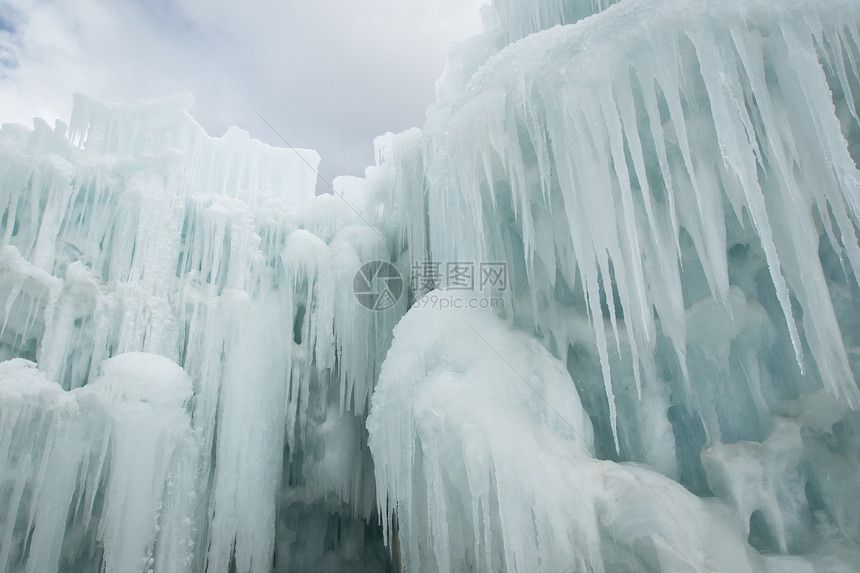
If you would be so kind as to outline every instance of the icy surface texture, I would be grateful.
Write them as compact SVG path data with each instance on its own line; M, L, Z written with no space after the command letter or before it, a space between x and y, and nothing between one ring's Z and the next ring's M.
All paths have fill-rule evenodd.
M384 569L388 559L373 512L375 493L363 424L370 393L401 308L376 314L355 303L348 285L362 262L389 258L386 241L338 197L314 196L316 152L270 148L237 129L211 139L187 113L191 100L184 95L121 108L77 95L70 131L37 121L34 130L8 124L0 130L0 360L17 359L3 364L0 410L0 493L1 571L106 571L111 573L203 571L218 572L314 571L319 567L342 571Z
M703 498L717 497L732 510L731 527L763 554L782 555L748 563L755 570L851 570L857 560L860 453L858 447L860 352L860 171L860 32L860 4L851 1L725 2L625 0L579 21L583 4L569 1L561 11L536 2L491 46L489 32L451 54L478 67L442 79L439 98L422 133L410 132L386 140L391 157L368 176L367 196L383 197L413 261L506 261L511 280L503 315L509 324L535 336L550 353L565 364L594 429L594 454L599 459L643 464ZM454 469L484 455L482 472L499 453L487 442L464 454L457 449L474 437L452 415L434 422L448 401L436 392L439 402L404 394L412 413L395 413L380 394L371 431L380 503L397 519L400 548L414 570L462 570L463 550L475 553L467 567L502 566L481 536L493 532L495 550L539 556L544 560L575 545L596 560L560 569L542 560L544 571L598 569L602 554L606 570L685 570L661 556L615 566L616 552L561 532L587 530L575 517L549 541L538 530L578 488L567 484L534 504L527 523L467 518L474 508L491 512L512 501L478 486L481 474ZM431 388L445 380L429 366L400 377L400 384ZM527 4L499 3L487 21L501 27L504 13ZM467 519L471 545L446 528ZM533 570L517 557L504 553L506 570ZM413 468L406 454L423 448L424 468ZM441 423L439 442L432 444L428 427ZM431 349L422 348L431 364L445 362ZM688 547L663 536L678 556ZM383 389L399 376L386 366ZM468 416L479 419L482 405L474 400ZM635 536L660 529L643 523ZM695 571L702 564L681 557ZM406 360L393 351L388 360Z

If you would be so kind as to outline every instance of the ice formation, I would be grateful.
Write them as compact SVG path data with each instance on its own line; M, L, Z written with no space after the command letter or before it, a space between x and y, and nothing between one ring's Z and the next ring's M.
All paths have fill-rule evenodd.
M641 467L593 459L592 427L563 363L553 357L536 340L487 313L422 308L408 313L395 330L395 341L383 367L368 426L375 462L383 512L390 515L396 507L404 570L418 570L429 561L440 571L660 571L753 571L757 556L737 527L733 527L728 508L694 496L673 480Z
M483 10L485 32L452 49L425 127L376 138L376 163L363 178L336 178L333 195L314 196L316 153L272 148L235 129L212 139L189 117L189 95L120 107L77 95L70 125L0 128L0 499L0 571L18 572L505 571L853 571L860 556L860 275L860 6L854 0L619 0L497 0ZM406 279L422 262L505 263L505 288L407 293L384 311L370 310L353 297L355 271L373 260L391 262ZM492 297L494 310L465 310Z
M627 571L854 570L858 553L857 500L859 495L858 394L860 163L860 6L855 2L628 1L614 2L495 1L484 34L453 50L422 134L407 133L386 143L402 157L371 174L367 188L384 198L407 235L413 261L507 261L511 280L504 315L508 323L536 337L567 369L594 430L596 464L570 443L562 456L550 444L508 431L500 443L491 437L511 427L493 418L514 416L495 401L533 402L532 389L478 367L466 369L448 355L469 340L481 350L473 333L408 314L383 368L369 425L380 505L389 515L409 570ZM688 490L666 490L657 504L683 513L686 540L669 529L643 490L629 512L608 515L606 496L629 495L632 466L646 491L670 477ZM731 508L734 534L694 505L693 494ZM529 432L553 433L552 401L530 417ZM445 327L458 342L425 346L410 339ZM744 559L735 534L768 557ZM524 377L536 370L522 357L510 363ZM722 546L716 555L694 550L704 539ZM504 358L517 355L497 333ZM739 559L735 564L720 563L724 551ZM491 399L488 379L503 395Z
M186 113L191 102L187 95L120 108L77 95L70 130L37 122L33 131L7 124L0 132L0 236L0 298L3 302L0 354L6 360L0 377L0 434L2 442L0 570L7 571L132 571L271 571L307 571L311 562L341 570L382 568L389 559L375 532L373 477L362 428L370 391L400 309L379 315L355 304L350 291L336 287L351 278L360 262L387 258L385 240L335 196L314 197L316 153L267 147L236 128L213 140Z

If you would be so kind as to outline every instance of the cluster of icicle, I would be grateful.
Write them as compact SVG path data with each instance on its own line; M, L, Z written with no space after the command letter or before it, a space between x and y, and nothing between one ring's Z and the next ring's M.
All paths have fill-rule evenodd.
M505 315L508 322L537 337L566 368L594 428L594 448L598 458L641 463L703 497L719 497L733 513L737 530L761 553L789 554L729 567L705 552L691 556L666 530L654 507L607 518L605 491L584 487L548 449L531 484L514 460L536 445L516 435L545 429L554 401L528 426L509 429L506 449L487 436L507 428L480 421L481 402L465 396L487 373L459 377L466 389L450 384L464 369L438 355L438 343L416 344L399 334L384 366L369 424L378 495L410 570L780 570L785 566L840 571L856 559L860 518L857 448L860 362L860 117L860 4L848 1L623 1L607 7L588 2L495 2L486 33L453 50L422 134L410 132L387 142L404 160L371 173L367 189L386 200L408 233L413 261L507 261L510 276ZM444 389L457 389L475 423L456 430ZM534 389L521 379L508 394L506 399L526 401ZM604 482L613 479L582 461L576 469ZM666 510L683 508L689 497L667 493ZM425 312L423 332L446 328ZM571 547L588 562L556 560ZM512 369L526 376L533 367L511 359ZM597 511L599 527L585 517Z
M115 106L78 96L70 125L0 128L0 460L0 571L228 572L390 569L382 537L408 571L848 571L860 558L860 416L856 412L860 366L860 32L860 8L854 0L619 0L498 0L484 11L486 32L453 49L425 128L377 139L377 163L366 178L335 181L339 196L314 196L316 153L267 147L236 128L212 139L190 118L187 95L131 106ZM503 291L461 294L504 298L500 315L414 307L395 328L411 299L408 293L388 312L369 312L351 296L352 278L361 263L390 260L409 278L412 262L506 262L508 281Z
M436 225L429 248L439 260L492 260L505 243L485 221L509 207L519 227L528 285L546 275L552 292L557 274L569 285L581 283L591 318L602 316L601 304L607 307L616 345L620 339L618 315L623 309L636 379L653 376L657 321L675 346L683 369L685 340L682 241L689 237L711 294L729 310L728 220L754 233L760 240L798 362L807 362L793 311L802 312L808 349L827 388L854 404L857 393L818 254L819 226L852 279L860 263L855 227L860 219L857 168L842 133L857 135L858 121L854 101L858 85L856 15L850 3L835 2L818 11L815 3L730 3L696 8L677 2L644 3L626 2L576 26L559 27L533 35L496 56L473 77L462 98L429 122L444 124L447 135L428 135L429 217L440 221L455 216L462 225ZM595 330L608 390L611 394L607 338L599 325Z
M398 310L379 316L354 303L348 285L361 262L388 258L384 240L337 197L314 195L316 152L270 148L237 129L213 139L187 114L191 100L185 95L124 107L77 96L68 136L62 122L54 129L37 119L34 130L7 124L0 132L0 361L13 358L0 377L0 571L168 571L253 572L302 569L301 554L312 560L362 543L374 502L372 473L361 433L369 397ZM158 400L139 396L90 398L113 359L143 353L113 380L134 373L157 391L164 382L160 356L190 380L188 394L162 408ZM320 538L294 545L299 530L321 528ZM341 542L325 545L326 526L343 530ZM26 391L29 379L42 386Z

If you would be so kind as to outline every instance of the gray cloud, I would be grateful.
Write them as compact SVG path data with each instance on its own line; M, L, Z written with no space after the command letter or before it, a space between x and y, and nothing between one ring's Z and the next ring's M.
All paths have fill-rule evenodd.
M434 96L434 82L443 70L446 46L479 31L481 0L440 0L431 3L412 0L290 0L283 2L252 0L241 5L223 0L144 1L140 0L0 0L0 122L12 121L28 123L33 116L68 118L72 92L79 91L109 100L128 102L183 90L196 94L194 115L212 135L220 135L229 125L239 125L261 140L282 146L277 136L254 114L258 110L293 146L314 148L322 154L321 174L328 180L339 174L360 174L372 160L372 137L387 131L398 131L423 123L424 111Z

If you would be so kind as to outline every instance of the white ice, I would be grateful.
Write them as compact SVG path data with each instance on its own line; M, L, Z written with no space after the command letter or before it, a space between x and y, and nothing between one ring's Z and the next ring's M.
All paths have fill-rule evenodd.
M860 241L860 6L855 0L497 0L482 10L485 32L452 48L424 127L379 137L366 176L335 178L333 195L315 196L317 153L267 146L235 128L212 138L191 118L189 94L120 106L77 95L69 124L0 127L0 571L225 572L422 571L851 571L860 557L860 416ZM352 296L354 273L369 261L391 261L409 283L413 262L504 262L507 288L467 293L471 300L499 299L505 305L484 313L433 310L408 290L388 312L369 311Z

